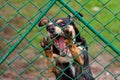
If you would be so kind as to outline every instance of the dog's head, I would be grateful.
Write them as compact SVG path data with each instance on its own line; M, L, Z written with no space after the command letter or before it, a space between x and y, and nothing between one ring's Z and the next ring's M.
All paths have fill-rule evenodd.
M53 19L55 20L50 21L47 19L43 19L39 22L38 26L41 26L39 27L46 25L46 29L50 38L54 40L53 41L55 44L56 45L60 48L60 50L64 49L63 52L64 52L68 51L65 49L66 47L64 40L66 36L66 35L73 39L75 41L80 42L81 41L81 37L80 37L78 29L76 28L74 23L73 20L72 16L68 15L70 16L68 16L65 18ZM79 15L82 17L82 14ZM77 34L77 38L76 36Z

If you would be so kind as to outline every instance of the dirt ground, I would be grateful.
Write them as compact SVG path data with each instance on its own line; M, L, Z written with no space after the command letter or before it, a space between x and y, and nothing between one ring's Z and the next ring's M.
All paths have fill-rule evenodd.
M34 66L33 66L21 74L17 74L20 72L17 73L17 71L21 71L22 70L26 68L27 69L26 67L30 65L31 64L28 64L20 58L12 64L11 63L11 67L5 72L0 76L0 80L55 80L54 74L50 73L46 71L43 71L46 67L47 67L45 63L45 59L41 56L33 63ZM120 74L120 67L119 62L116 61L112 63L112 64L107 67L103 67L106 66L113 60L113 57L109 55L106 55L106 56L103 54L99 56L94 59L92 58L90 58L90 64L93 75L96 79L94 80L120 80L120 76L117 77L118 74ZM33 68L36 66L38 68L40 68L37 70L41 70L41 71L37 71L36 68ZM31 56L27 56L27 58L31 58ZM16 72L14 69L18 69L17 70ZM113 76L114 74L114 78Z

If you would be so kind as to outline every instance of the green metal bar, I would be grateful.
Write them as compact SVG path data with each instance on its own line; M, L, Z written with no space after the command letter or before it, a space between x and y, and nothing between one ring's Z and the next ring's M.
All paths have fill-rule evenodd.
M49 10L54 4L55 4L56 0L52 0L52 1L45 10L46 11L43 11L40 15L33 23L30 27L30 28L26 30L26 34L25 32L22 37L20 37L19 41L16 42L10 49L0 60L0 65L5 61L7 57L11 54L20 43L28 34L40 20Z
M105 38L104 39L104 35L103 37L101 34L98 34L100 33L96 31L90 24L77 13L76 12L75 10L74 10L68 5L63 1L65 0L58 0L61 4L73 14L86 26L97 36L106 44L114 51L120 56L120 51L114 46Z

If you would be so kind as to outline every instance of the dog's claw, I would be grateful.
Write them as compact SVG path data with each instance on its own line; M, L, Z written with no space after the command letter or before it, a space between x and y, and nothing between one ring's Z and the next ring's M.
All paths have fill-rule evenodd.
M47 37L43 37L43 40L44 42L49 40L48 39Z
M40 43L41 47L45 48L43 47L45 46L43 42Z

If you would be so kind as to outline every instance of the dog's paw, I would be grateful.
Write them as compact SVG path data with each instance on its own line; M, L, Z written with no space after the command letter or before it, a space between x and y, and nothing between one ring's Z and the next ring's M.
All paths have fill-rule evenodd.
M43 39L40 43L41 47L45 50L51 50L51 43L48 37L43 37Z
M71 39L67 39L66 38L65 43L68 47L68 44L70 48L71 46L72 40Z
M72 43L72 33L67 27L64 31L64 37L66 45L70 45L68 44Z

